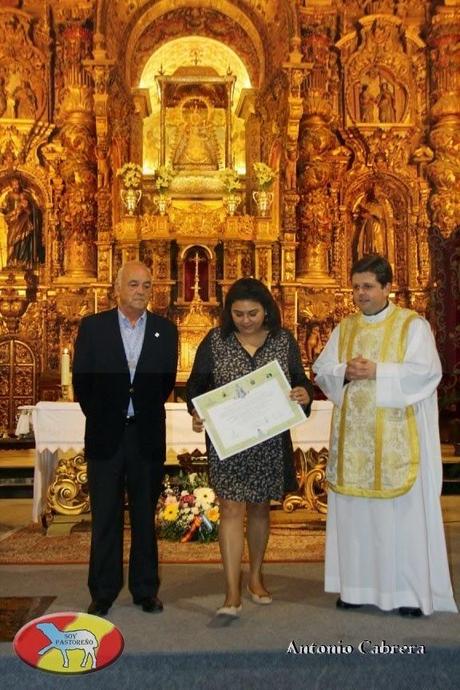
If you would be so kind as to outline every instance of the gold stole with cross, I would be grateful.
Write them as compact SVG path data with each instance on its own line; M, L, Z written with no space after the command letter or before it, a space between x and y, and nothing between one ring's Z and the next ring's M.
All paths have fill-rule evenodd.
M376 380L353 380L346 385L341 409L335 406L333 414L327 476L330 488L335 492L348 495L375 498L390 498L404 494L411 488L417 475L419 458L419 441L413 407L397 408L376 407ZM360 354L365 358L380 363L385 362L400 363L404 361L409 323L419 315L410 310L400 308L390 303L388 314L383 321L371 323L365 321L361 314L351 315L340 324L339 347L339 362L346 362Z

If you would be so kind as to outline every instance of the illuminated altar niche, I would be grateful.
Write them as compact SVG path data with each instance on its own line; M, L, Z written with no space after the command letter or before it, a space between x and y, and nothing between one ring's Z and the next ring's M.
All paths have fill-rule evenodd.
M160 89L156 77L176 74L189 77L192 84L194 79L217 75L222 80L233 79L233 85L230 96L230 141L231 155L227 161L223 160L221 167L233 167L243 176L246 171L245 135L244 120L234 113L242 90L251 88L251 82L245 65L239 56L228 46L219 41L207 37L190 36L172 40L161 46L152 54L145 65L139 84L139 88L149 88L152 113L144 119L143 136L143 167L145 176L153 174L161 162L172 163L166 154L162 161L161 154L161 116ZM212 187L211 181L215 175L208 175L207 183ZM225 143L222 137L219 143L222 147ZM189 184L193 176L188 172ZM174 142L165 142L165 148ZM175 182L176 187L180 181L180 176ZM175 133L173 128L166 135ZM198 180L193 187L199 186Z

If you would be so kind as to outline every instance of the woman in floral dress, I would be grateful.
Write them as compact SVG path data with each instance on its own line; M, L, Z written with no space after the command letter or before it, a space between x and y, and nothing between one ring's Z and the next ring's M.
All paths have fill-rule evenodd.
M270 500L281 500L284 493L296 487L292 445L289 432L284 433L221 461L207 436L207 443L210 483L219 498L221 518L219 532L219 541L226 582L226 595L224 604L216 614L237 617L241 609L241 564L244 536L244 518L247 511L246 537L248 542L250 567L248 593L254 603L269 604L273 599L263 583L262 565L269 534L269 514ZM292 334L282 327L279 309L270 292L261 281L251 278L242 278L231 286L226 298L221 320L221 326L210 331L199 345L190 377L187 384L187 397L189 410L193 415L193 430L202 432L203 423L194 409L192 399L201 394L230 382L276 359L293 387L289 396L304 407L308 415L314 390L304 371L298 346Z

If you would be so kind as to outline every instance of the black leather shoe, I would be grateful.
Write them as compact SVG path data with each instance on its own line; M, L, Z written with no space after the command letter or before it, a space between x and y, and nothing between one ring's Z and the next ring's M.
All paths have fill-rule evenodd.
M151 597L145 597L141 599L135 599L134 602L136 605L141 606L144 612L153 613L158 613L163 611L163 604L159 598L155 596Z
M357 604L353 604L345 602L339 597L336 602L336 607L342 609L352 609L361 608L362 605Z
M105 616L108 612L112 604L113 603L105 600L92 600L87 610L87 613L98 616Z
M420 608L408 607L400 607L399 610L399 614L404 617L420 617L423 615L421 610Z

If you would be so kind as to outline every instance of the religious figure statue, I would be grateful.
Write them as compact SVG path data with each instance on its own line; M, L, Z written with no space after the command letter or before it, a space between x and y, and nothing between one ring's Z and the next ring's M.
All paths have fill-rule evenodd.
M206 104L199 99L192 99L183 105L182 112L184 123L179 133L173 157L173 167L181 169L186 168L198 168L210 170L215 170L219 169L218 148L213 125L208 121L208 109Z
M321 338L320 329L320 325L316 322L310 322L307 327L307 331L305 343L305 349L308 363L312 364L323 348L323 344Z
M368 84L362 84L359 94L359 106L360 122L375 122L374 111L375 99L369 91L369 87Z
M364 202L359 205L357 212L358 223L354 249L354 261L368 254L379 254L386 255L386 237L384 212L373 191L370 191Z
M296 189L296 173L297 161L299 156L297 151L294 147L290 149L289 148L286 155L285 172L285 188L287 191Z
M37 99L29 81L25 81L14 91L15 105L15 113L17 118L30 119L35 118L37 107Z
M379 117L379 121L382 123L390 123L396 121L396 113L394 100L394 96L387 82L382 82L380 86L380 92L377 101Z
M108 187L110 178L110 168L109 164L106 150L100 146L96 146L97 172L97 181L98 189L104 189Z
M11 190L6 194L5 204L1 210L5 217L8 230L7 243L7 267L15 266L32 267L37 263L44 263L44 249L42 245L41 224L41 215L40 210L31 197L23 188L18 178L14 178L11 182Z

